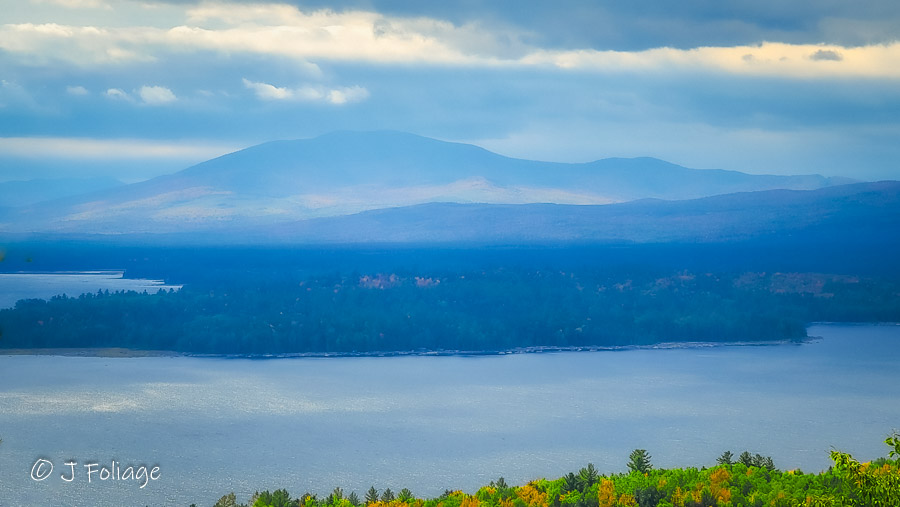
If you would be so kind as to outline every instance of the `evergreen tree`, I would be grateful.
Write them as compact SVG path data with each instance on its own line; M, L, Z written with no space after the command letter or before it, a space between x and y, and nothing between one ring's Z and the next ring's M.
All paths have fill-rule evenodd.
M593 484L597 482L598 476L598 472L592 463L590 463L585 467L580 470L576 480L578 491L583 492L589 489Z
M237 507L236 494L232 492L222 497L215 503L213 507Z
M730 465L734 464L732 451L726 451L717 459L717 463L721 465Z
M630 460L627 465L632 472L638 472L642 474L649 472L652 468L651 457L645 449L635 449L629 456Z

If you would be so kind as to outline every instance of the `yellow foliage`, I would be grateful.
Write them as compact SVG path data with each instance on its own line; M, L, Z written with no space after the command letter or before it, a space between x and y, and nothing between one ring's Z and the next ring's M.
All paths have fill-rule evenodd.
M826 495L816 496L809 495L805 499L803 507L832 507L836 505L833 497L827 496Z
M724 468L720 468L710 473L710 492L717 501L721 503L725 503L730 502L731 496L731 492L728 488L728 482L731 478L730 472Z
M677 486L675 490L672 495L672 502L675 507L684 507L684 494L680 486Z
M480 502L477 498L470 496L465 496L460 503L460 507L479 507Z
M637 507L637 503L633 495L629 494L622 494L619 499L618 505L622 507Z
M517 489L516 494L524 503L530 507L543 507L548 505L547 497L547 493L541 491L534 487L533 483L529 483Z
M702 498L702 489L696 489L690 493L693 501L696 503L700 503Z
M598 499L599 507L615 507L616 499L613 481L606 479L602 479L598 488Z
M731 490L726 488L722 488L715 496L718 502L722 503L727 505L731 500Z
M710 480L712 484L720 485L725 483L731 479L731 473L725 468L719 468L710 474Z
M513 500L508 498L504 499L500 499L499 506L502 507L513 507Z

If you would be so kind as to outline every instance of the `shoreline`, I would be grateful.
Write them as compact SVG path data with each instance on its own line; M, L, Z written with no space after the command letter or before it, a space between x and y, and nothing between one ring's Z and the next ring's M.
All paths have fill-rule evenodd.
M498 350L471 351L461 350L429 350L423 349L402 351L261 353L257 354L197 353L162 350L148 350L113 347L87 348L22 348L0 349L0 356L26 355L46 356L118 358L163 357L187 357L221 359L278 359L301 358L397 357L418 356L446 357L450 356L468 357L571 352L613 352L642 350L698 349L737 346L769 346L800 345L818 342L823 338L815 335L799 339L788 339L726 342L664 342L642 345L596 346L537 346ZM811 322L807 327L826 325L853 326L900 326L899 322Z
M219 354L119 348L30 348L0 349L0 356L26 355L43 356L118 358L161 357L187 357L221 359L259 359L385 357L450 357L469 357L574 352L614 352L638 350L698 349L731 346L766 346L797 345L819 341L818 337L810 337L800 340L783 340L740 342L669 342L645 345L599 346L577 346L567 347L547 346L525 347L501 350L470 351L462 350L421 350L399 351L349 352L310 352L243 354Z

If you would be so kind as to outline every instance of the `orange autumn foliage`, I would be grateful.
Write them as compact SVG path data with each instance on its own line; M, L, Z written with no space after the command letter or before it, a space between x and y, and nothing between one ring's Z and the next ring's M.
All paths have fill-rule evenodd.
M710 474L710 492L717 501L721 503L726 503L731 501L731 492L728 488L728 482L731 478L731 474L726 468L719 468Z

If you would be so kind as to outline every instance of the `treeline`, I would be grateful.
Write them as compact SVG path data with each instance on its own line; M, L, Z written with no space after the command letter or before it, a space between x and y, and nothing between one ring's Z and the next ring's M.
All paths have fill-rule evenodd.
M599 475L593 464L554 480L539 479L520 486L508 486L502 477L470 494L459 491L447 491L435 499L419 499L407 488L396 494L389 489L379 492L373 485L361 500L355 492L346 495L340 487L324 498L308 492L294 499L286 489L254 493L247 504L239 504L234 492L223 496L213 507L540 507L764 507L895 507L900 505L900 459L881 458L871 463L860 463L847 453L832 451L833 468L818 474L806 474L799 470L783 471L776 469L770 460L744 451L738 463L732 463L729 451L719 458L719 464L711 468L654 469L646 450L638 449L631 454L627 473ZM891 447L890 458L900 458L900 437L896 433L884 441Z
M281 272L264 277L237 276L184 285L182 290L151 294L101 292L74 297L19 301L14 309L0 311L0 348L116 347L196 353L259 354L290 353L359 353L436 350L491 351L530 347L573 347L646 345L663 342L730 342L804 339L808 321L900 321L900 285L896 281L813 274L647 272L584 270L579 272L526 268L500 268L485 270L313 275Z

